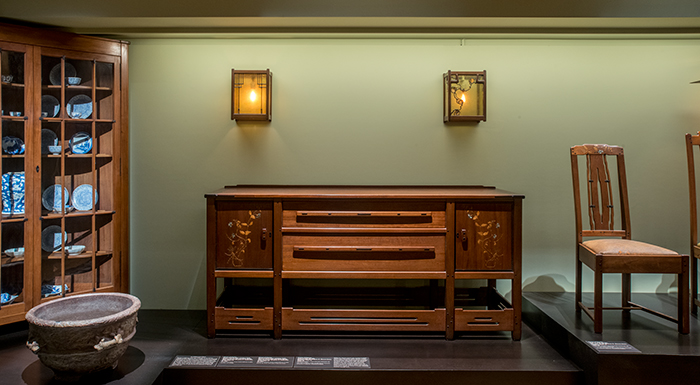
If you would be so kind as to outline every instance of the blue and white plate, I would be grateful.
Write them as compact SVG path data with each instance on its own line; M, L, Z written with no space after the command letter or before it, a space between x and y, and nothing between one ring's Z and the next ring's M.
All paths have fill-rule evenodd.
M62 210L62 205L66 205L66 208L68 208L67 204L69 199L69 193L67 188L63 187L59 184L56 184L49 187L43 192L42 197L42 204L47 210L59 212Z
M2 175L2 179L1 183L2 187L2 214L24 214L25 210L25 172L9 172Z
M73 206L76 210L83 211L91 210L93 207L93 191L95 198L95 204L98 199L97 192L93 190L92 186L88 184L84 184L77 187L73 192L71 197L71 201Z
M52 85L61 85L62 80L61 73L61 64L59 63L52 68L49 74L49 79ZM75 68L72 64L65 62L65 77L73 77L77 76L77 72Z
M55 97L51 95L43 95L41 103L41 112L47 114L47 117L57 117L60 110L60 104L59 100Z
M89 96L82 94L75 96L69 100L66 107L66 111L69 117L75 119L86 119L91 116L93 109L92 100Z
M23 141L19 138L12 136L6 136L2 138L2 148L5 153L12 155L23 154L25 150L25 145Z
M62 245L61 232L61 227L56 225L50 225L43 230L41 239L42 245L42 250L49 252L60 250ZM67 233L63 231L63 242L67 241Z
M84 132L78 132L70 139L69 144L71 151L75 154L86 154L90 152L92 148L92 138L88 133Z
M18 296L19 295L12 295L8 293L1 293L0 296L0 303L4 305L7 305L12 303Z
M61 293L61 285L54 285L44 284L41 288L41 293L42 297L47 297L55 295L60 295ZM67 292L68 290L68 285L64 285L64 291Z
M41 154L50 154L49 146L53 146L58 144L57 136L55 132L49 129L41 129Z

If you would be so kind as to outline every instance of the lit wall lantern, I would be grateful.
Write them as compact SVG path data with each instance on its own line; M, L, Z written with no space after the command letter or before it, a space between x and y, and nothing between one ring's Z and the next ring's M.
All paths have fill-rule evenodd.
M448 71L444 76L444 121L449 122L472 121L486 121L486 71L469 72L457 71Z
M271 100L272 74L269 69L265 70L238 70L232 69L232 120L267 121L271 121Z

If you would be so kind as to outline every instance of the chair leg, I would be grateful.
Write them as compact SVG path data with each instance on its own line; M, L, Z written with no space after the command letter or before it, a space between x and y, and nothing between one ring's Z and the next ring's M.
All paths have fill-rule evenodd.
M594 326L594 333L602 333L602 329L603 327L602 322L603 292L603 273L599 268L594 271Z
M577 255L575 271L575 309L577 313L581 313L581 309L578 304L581 303L582 299L582 262L578 259L578 255Z
M622 297L622 301L621 305L624 309L624 307L630 307L629 303L631 300L631 274L627 273L622 273L622 285L621 289ZM629 312L631 310L627 309L622 311Z
M678 274L678 329L681 334L688 334L690 329L689 324L690 313L689 288L689 263L688 256L682 256L683 273Z
M690 285L691 289L691 299L690 297L691 304L691 308L692 314L697 315L698 313L698 307L696 303L698 296L698 275L697 271L698 263L698 259L693 255L691 258L691 266L690 275L691 281Z

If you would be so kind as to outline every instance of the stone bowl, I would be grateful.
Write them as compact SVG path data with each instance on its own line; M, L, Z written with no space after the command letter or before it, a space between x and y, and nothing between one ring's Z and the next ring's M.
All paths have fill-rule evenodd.
M119 359L123 355L136 331L137 312L141 305L138 297L121 293L93 293L66 297L49 301L32 308L26 315L29 326L28 348L37 354L42 363L53 370L57 381L74 381L79 379L82 375L116 367Z

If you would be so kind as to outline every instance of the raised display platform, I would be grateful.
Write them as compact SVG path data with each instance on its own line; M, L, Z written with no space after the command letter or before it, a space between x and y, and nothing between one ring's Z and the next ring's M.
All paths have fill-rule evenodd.
M523 321L535 331L539 333L561 354L571 360L584 371L584 380L586 385L655 384L697 384L700 380L700 322L696 316L690 316L690 334L684 335L678 333L676 324L639 311L627 313L613 310L603 311L603 334L594 334L592 321L584 315L575 313L574 293L540 293L526 292L523 297ZM633 301L657 310L673 313L677 300L674 295L638 293L633 295ZM604 294L604 306L616 306L620 301L619 294ZM592 293L584 293L583 302L592 303Z

